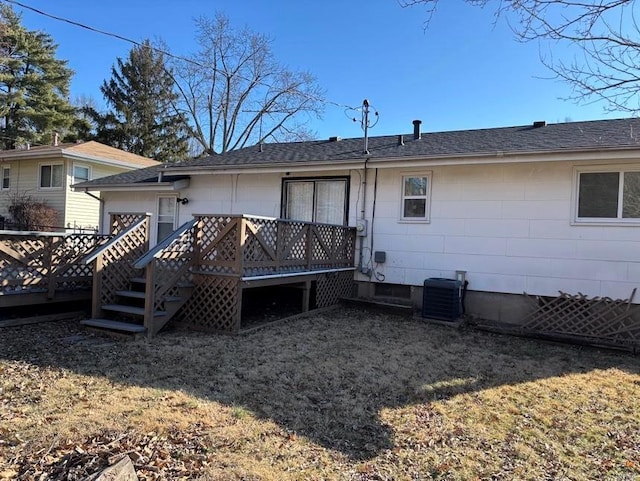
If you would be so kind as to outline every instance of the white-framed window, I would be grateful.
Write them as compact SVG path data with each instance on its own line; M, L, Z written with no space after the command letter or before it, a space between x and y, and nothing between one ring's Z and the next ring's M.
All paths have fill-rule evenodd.
M64 166L61 162L57 164L40 164L39 177L40 175L39 186L42 189L63 188L64 170Z
M308 178L284 179L283 185L282 217L288 219L342 225L346 225L347 220L348 178L343 177L339 178Z
M431 180L431 173L421 173L402 176L401 194L401 220L411 222L428 222L430 218L430 202Z
M89 166L84 165L80 164L73 164L73 179L72 184L83 182L90 180L91 171Z
M177 211L177 195L158 196L157 213L157 232L156 242L159 243L171 234L176 229Z
M0 189L5 190L10 188L11 176L11 170L10 166L2 166L1 173L0 185Z
M640 167L631 168L627 167L615 168L605 167L576 168L575 177L574 200L574 222L579 223L605 223L640 224Z

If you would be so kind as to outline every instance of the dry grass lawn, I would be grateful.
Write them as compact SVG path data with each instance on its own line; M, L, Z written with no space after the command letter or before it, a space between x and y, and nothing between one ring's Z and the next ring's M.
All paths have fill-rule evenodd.
M126 453L132 458L141 479L272 480L571 479L640 479L640 360L634 355L461 330L353 309L337 309L235 337L171 331L149 342L119 342L91 336L69 321L0 330L0 479L77 479Z

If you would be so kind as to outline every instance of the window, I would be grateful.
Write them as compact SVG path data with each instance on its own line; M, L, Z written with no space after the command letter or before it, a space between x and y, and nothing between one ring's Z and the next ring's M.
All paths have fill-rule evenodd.
M73 184L84 182L90 180L90 170L88 166L78 165L74 164L73 169Z
M159 243L171 234L175 229L177 202L177 196L163 196L158 198L157 234L157 243Z
M47 164L40 166L40 188L61 188L63 185L63 171L64 169L62 164Z
M3 166L2 169L2 175L0 188L3 189L8 189L10 188L10 184L11 172L10 166Z
M346 225L347 219L348 178L320 178L316 179L288 179L283 181L283 207L282 217L290 219L312 222Z
M414 176L402 176L402 206L401 219L408 221L429 221L429 205L430 175L424 175Z
M577 203L576 221L588 221L609 222L613 221L626 222L640 222L640 171L588 171L578 172Z

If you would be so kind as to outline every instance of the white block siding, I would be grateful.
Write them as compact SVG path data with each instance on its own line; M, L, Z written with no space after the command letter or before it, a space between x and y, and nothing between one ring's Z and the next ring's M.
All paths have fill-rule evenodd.
M193 218L193 214L249 214L276 217L281 216L281 191L283 178L335 176L351 176L349 215L349 225L355 225L355 211L359 180L357 173L346 171L333 171L329 172L308 172L287 176L283 173L192 175L188 187L176 192L102 192L105 203L105 219L103 225L103 231L108 232L109 213L120 212L150 212L154 220L157 216L157 199L159 195L176 195L176 197L187 198L189 202L185 205L177 204L178 213L177 226ZM155 232L152 232L151 241L155 244Z
M427 277L454 277L456 270L466 270L470 290L517 294L557 295L559 289L571 293L581 292L588 295L627 298L635 287L640 286L640 226L616 226L572 225L573 163L554 163L448 166L419 169L379 169L378 176L373 251L386 251L386 263L377 266L378 272L384 275L385 282L421 286ZM401 177L410 173L429 173L432 181L430 222L409 224L400 221ZM640 304L640 293L635 300Z
M572 197L574 164L569 162L442 166L405 169L378 169L374 218L372 223L375 171L369 168L366 186L366 216L375 234L365 237L365 263L371 251L386 251L386 262L375 267L387 283L422 286L425 279L431 277L453 277L456 270L466 270L470 290L512 294L557 295L558 290L595 296L627 298L633 288L640 286L640 226L572 225ZM189 199L188 205L179 205L178 224L185 222L194 214L223 213L279 216L281 211L281 187L285 173L192 175L189 187L175 194ZM431 214L429 223L409 223L400 221L402 175L431 173ZM157 193L104 192L105 212L146 211L157 214ZM351 175L349 225L353 226L361 214L365 189L361 188L361 171L324 171L290 175L296 177ZM358 273L356 279L360 281L376 281ZM640 304L640 293L635 300Z

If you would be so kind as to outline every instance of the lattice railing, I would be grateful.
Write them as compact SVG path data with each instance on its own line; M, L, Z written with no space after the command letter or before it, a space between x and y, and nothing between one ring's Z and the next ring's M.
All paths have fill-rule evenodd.
M145 289L145 309L144 324L151 336L161 328L155 321L154 312L159 311L167 312L166 307L167 300L172 298L184 302L184 288L192 285L194 253L197 249L195 240L200 230L200 223L198 219L193 219L180 227L160 243L135 262L134 267L138 269L145 269L146 282ZM166 322L168 318L161 321Z
M200 224L196 262L200 271L214 273L232 274L242 276L255 276L336 268L353 266L355 241L355 229L338 225L318 224L255 216L232 216L211 215L198 217Z
M521 327L524 332L548 335L558 335L564 337L604 342L620 346L640 348L640 322L631 315L631 303L635 294L635 288L628 299L614 299L607 297L596 297L590 298L580 293L573 295L560 291L559 296L551 298L536 296L535 308L523 321Z
M116 291L128 289L131 278L140 272L134 266L134 262L138 259L148 250L149 242L149 216L145 214L120 214L125 220L117 221L114 225L119 227L113 231L119 232L105 244L83 259L84 264L92 266L93 276L93 301L92 316L99 317L102 305L113 303L116 297ZM132 219L132 224L124 224ZM137 216L134 222L132 216Z
M49 297L53 298L57 290L72 290L92 287L92 270L82 263L82 258L97 247L106 242L108 237L88 234L16 233L0 233L0 295L36 292L47 292Z

